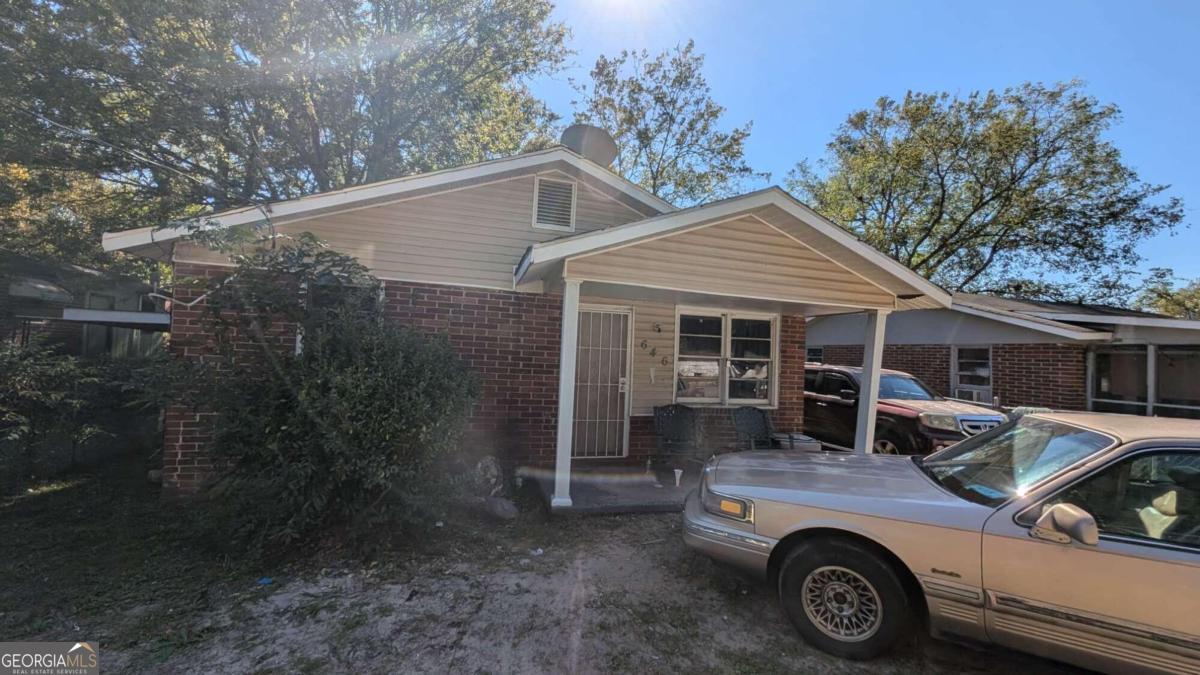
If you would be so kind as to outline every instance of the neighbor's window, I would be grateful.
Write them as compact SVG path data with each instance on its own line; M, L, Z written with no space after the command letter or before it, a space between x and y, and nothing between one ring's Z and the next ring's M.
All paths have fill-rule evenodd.
M992 372L990 347L954 347L954 398L990 403L992 399Z
M1154 414L1160 416L1200 418L1200 346L1165 346L1161 345L1156 348L1156 389Z
M815 363L824 363L823 354L823 347L806 347L806 362Z
M679 315L676 399L680 402L762 404L771 403L774 362L775 322L772 318L742 316L718 313L689 313Z
M1139 414L1145 413L1147 391L1147 348L1143 345L1101 347L1095 351L1092 389L1093 409L1097 411Z

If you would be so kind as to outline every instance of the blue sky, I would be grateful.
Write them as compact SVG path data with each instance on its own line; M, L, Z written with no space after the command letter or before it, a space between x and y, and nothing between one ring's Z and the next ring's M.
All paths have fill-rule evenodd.
M965 93L1032 81L1053 82L1082 78L1089 94L1120 106L1124 118L1108 135L1145 181L1172 184L1171 193L1185 199L1186 223L1175 236L1161 235L1141 246L1145 267L1168 266L1184 277L1200 277L1200 2L1053 1L1049 2L799 2L684 0L560 0L554 16L573 28L571 67L556 77L535 83L534 89L561 115L569 115L572 96L567 77L585 78L597 55L632 48L660 51L692 38L707 59L705 71L715 99L727 108L728 125L754 120L747 158L756 169L770 171L777 184L798 159L820 157L834 129L851 111L871 105L881 94L901 98L907 90Z

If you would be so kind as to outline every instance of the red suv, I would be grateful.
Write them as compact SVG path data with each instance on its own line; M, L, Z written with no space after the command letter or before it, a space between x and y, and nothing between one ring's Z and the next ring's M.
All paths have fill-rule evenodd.
M884 368L881 372L874 452L888 454L927 454L1003 423L1007 418L1004 413L977 404L943 398L912 375ZM805 366L805 399L804 432L830 446L848 450L853 449L856 430L862 368L810 363Z

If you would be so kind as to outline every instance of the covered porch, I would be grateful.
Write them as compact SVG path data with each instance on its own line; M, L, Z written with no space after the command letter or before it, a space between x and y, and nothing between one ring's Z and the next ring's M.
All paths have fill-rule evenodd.
M803 429L805 328L808 317L853 312L866 313L865 356L855 452L868 452L873 443L879 375L888 312L950 306L948 294L805 207L777 187L609 229L567 237L529 247L514 273L517 289L561 294L562 304L554 468L542 475L555 510L618 505L625 494L631 506L679 504L699 479L699 466L709 453L740 449L731 421L735 410L751 408L764 414L778 432L799 432ZM678 458L662 440L664 414L686 414L704 429L705 444L690 456ZM680 468L689 482L674 487L673 468Z

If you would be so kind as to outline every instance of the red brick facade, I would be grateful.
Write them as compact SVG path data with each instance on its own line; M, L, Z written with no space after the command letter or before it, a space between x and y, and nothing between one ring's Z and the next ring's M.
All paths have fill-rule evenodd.
M561 296L397 282L385 282L385 315L388 319L423 330L445 334L458 353L482 379L482 396L470 423L468 441L483 452L495 453L515 463L552 466L555 454ZM163 481L167 495L192 494L215 467L205 447L210 441L211 413L178 404L167 409L163 457ZM776 426L783 432L802 429L805 331L804 317L786 316L780 321L780 407L773 413ZM206 325L204 303L186 307L199 293L182 287L172 308L170 352L179 358L200 359L214 353L211 329ZM705 408L702 415L706 440L716 449L737 445L729 408ZM629 462L642 463L656 451L652 416L631 418ZM220 267L179 263L176 267L176 278L217 278L229 270ZM276 331L279 348L293 348L295 331ZM252 353L258 346L233 338L237 349Z
M993 395L999 398L1003 406L1040 406L1066 410L1082 410L1086 408L1086 346L1067 344L1028 343L1024 344L997 344L992 346ZM950 345L885 345L883 367L911 373L942 394L950 394L951 350ZM860 345L830 345L823 348L824 362L836 365L861 366L864 348Z
M999 344L992 347L993 369L993 394L999 397L1003 406L1039 406L1068 410L1084 410L1086 406L1086 347L1072 344Z

